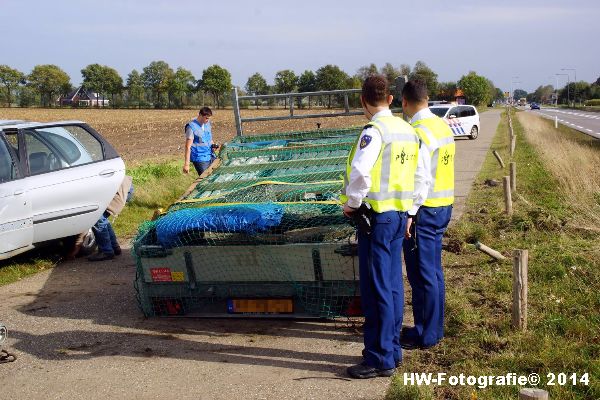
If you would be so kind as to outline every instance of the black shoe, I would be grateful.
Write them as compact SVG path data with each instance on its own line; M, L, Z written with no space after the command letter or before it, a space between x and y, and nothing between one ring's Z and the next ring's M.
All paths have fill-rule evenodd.
M395 368L385 369L379 369L362 364L358 364L347 368L347 372L350 377L357 379L365 379L379 377L389 377L393 375L395 371Z
M118 247L114 248L113 247L114 255L116 256L120 256L122 254L122 250L119 245Z
M88 256L88 260L93 262L97 261L101 261L110 260L114 258L114 255L112 254L100 252L97 253L89 257Z
M413 350L417 349L424 350L434 347L437 343L425 346L418 343L414 341L406 340L408 341L402 341L401 343L401 347L406 350Z
M402 360L397 360L399 361L395 361L395 366L396 368L400 368L402 365Z

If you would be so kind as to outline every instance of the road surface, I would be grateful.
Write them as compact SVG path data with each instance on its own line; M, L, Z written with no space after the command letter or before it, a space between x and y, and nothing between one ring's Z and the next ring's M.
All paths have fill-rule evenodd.
M549 118L553 120L557 117L558 118L558 122L569 127L594 137L600 140L600 113L565 109L543 108L540 110L527 110L530 112L538 113L545 117Z

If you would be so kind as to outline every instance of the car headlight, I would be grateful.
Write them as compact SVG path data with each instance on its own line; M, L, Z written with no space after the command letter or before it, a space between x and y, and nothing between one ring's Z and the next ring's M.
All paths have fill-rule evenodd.
M8 333L6 326L4 324L0 323L0 344L1 344L6 340Z

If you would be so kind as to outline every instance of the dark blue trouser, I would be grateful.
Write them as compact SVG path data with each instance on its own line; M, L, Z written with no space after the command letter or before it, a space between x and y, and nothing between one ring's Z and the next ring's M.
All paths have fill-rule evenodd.
M108 218L109 214L105 211L103 214L93 227L93 229L96 241L97 242L99 251L108 254L114 254L114 249L117 249L119 246L116 236Z
M194 166L199 176L200 175L210 166L210 165L212 161L193 161L192 163Z
M414 340L419 344L425 346L433 345L443 338L444 330L445 284L441 261L442 243L442 238L452 215L452 205L440 207L420 207L415 228L415 234L409 240L405 240L403 245L407 276L412 289L412 305L415 328L409 331L408 340Z
M387 369L394 368L396 362L402 359L399 336L402 324L404 295L402 280L401 253L403 237L406 221L406 213L394 211L375 213L372 225L372 233L369 235L359 232L359 257L361 304L365 318L364 331L364 349L363 354L366 365L381 369Z

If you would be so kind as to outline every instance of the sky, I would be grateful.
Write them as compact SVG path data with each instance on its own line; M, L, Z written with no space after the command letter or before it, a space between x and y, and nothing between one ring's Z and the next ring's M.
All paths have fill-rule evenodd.
M81 69L92 62L114 67L124 79L132 69L140 71L153 60L164 60L174 69L182 65L200 79L203 69L217 63L231 71L233 84L243 87L250 75L259 71L271 84L277 71L290 68L299 74L308 69L315 71L325 64L335 64L352 75L362 66L373 63L381 66L388 61L397 67L404 63L412 66L421 59L439 75L438 81L456 81L471 70L485 76L503 90L522 88L529 92L541 85L565 85L567 77L554 74L569 74L571 80L595 81L600 75L600 44L598 40L597 21L600 11L600 0L514 0L490 1L478 0L338 1L230 0L212 1L172 0L168 1L148 0L51 0L0 0L0 61L27 74L37 64L56 64L70 75L74 85L81 82ZM561 71L567 67L576 71Z

